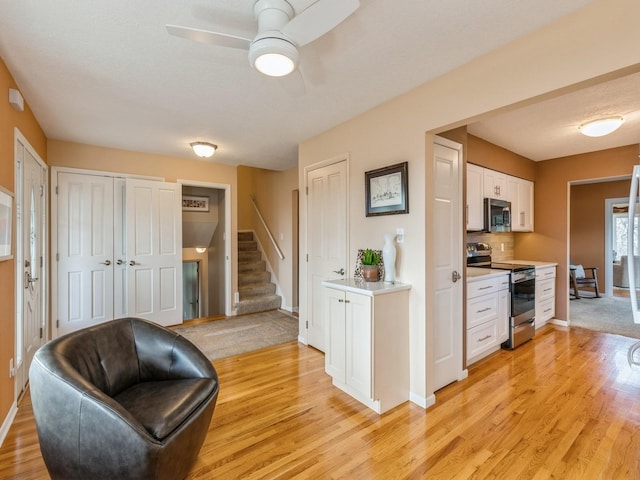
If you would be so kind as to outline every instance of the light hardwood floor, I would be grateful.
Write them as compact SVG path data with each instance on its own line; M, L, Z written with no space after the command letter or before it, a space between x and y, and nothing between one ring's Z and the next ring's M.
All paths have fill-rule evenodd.
M221 392L207 438L189 479L447 479L636 479L640 477L640 371L629 370L625 353L634 340L576 328L547 326L538 331L536 338L512 352L502 350L469 368L469 377L437 392L437 404L426 411L408 402L380 417L334 387L324 372L324 356L317 351L294 342L214 362L221 380ZM27 394L0 453L0 479L48 479L38 448L30 401Z

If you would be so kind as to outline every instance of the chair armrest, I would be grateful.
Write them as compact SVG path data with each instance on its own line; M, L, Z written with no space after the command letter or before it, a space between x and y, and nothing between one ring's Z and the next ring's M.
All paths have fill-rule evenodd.
M171 330L141 319L131 319L139 362L141 380L179 379L184 378L212 378L218 381L217 372L208 358L194 345L182 336Z

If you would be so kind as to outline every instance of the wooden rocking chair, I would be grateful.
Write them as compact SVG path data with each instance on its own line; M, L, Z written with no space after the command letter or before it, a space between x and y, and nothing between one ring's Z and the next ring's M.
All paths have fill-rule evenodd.
M570 284L570 295L572 288L575 299L580 299L581 297L579 290L580 287L593 288L595 294L593 298L600 298L597 275L597 267L584 267L581 265L570 265L570 276L569 280Z

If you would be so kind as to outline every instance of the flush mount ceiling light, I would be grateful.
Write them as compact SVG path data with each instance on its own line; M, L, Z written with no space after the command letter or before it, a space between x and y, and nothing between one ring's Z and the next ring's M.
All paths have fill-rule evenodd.
M190 145L197 156L204 158L208 158L212 156L215 152L218 146L207 142L191 142Z
M201 254L206 252L206 247L196 247L195 249L197 253Z
M607 135L618 129L624 121L623 117L619 116L604 118L585 123L579 126L579 129L582 134L592 137L598 137Z

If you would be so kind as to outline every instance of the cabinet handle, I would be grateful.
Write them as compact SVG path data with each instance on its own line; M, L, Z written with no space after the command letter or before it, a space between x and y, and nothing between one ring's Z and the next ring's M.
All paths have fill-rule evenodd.
M551 289L553 288L548 288L543 291L547 292L553 290Z
M477 310L476 313L483 313L487 311L489 311L492 309L489 307L479 310Z
M545 308L544 313L547 313L553 310L550 308L547 309L546 310Z
M478 290L484 290L493 288L493 285L489 285L487 286L478 288Z
M478 342L483 342L493 337L490 335L488 335L480 339L478 339Z
M349 300L345 300L345 303L350 303L350 301Z
M344 303L344 300L342 299L338 299L339 304L340 303Z

